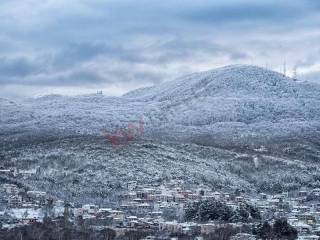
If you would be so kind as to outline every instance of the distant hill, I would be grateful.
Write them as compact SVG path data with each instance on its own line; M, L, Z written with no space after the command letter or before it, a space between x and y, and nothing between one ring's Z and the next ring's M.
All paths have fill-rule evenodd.
M1 128L0 133L7 138L11 136L19 137L27 135L56 134L69 135L80 134L101 135L103 129L110 132L115 131L119 128L124 128L131 123L138 123L139 119L144 118L144 138L184 141L207 145L231 146L241 146L249 144L264 144L269 141L320 136L320 84L296 81L279 73L254 66L242 65L233 65L205 72L196 73L151 87L132 91L120 97L108 97L101 95L87 95L72 97L53 95L32 99L19 104L2 104Z

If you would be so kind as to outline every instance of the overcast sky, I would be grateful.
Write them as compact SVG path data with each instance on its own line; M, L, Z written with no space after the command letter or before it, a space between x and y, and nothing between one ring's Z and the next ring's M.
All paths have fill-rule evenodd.
M278 71L285 60L287 64L288 74L292 74L292 68L297 65L298 77L320 83L320 0L314 0L150 0L33 0L0 0L0 97L13 97L36 96L53 93L62 94L78 94L91 93L101 89L108 95L118 95L136 88L156 84L192 72L206 70L230 64L251 64L265 66Z

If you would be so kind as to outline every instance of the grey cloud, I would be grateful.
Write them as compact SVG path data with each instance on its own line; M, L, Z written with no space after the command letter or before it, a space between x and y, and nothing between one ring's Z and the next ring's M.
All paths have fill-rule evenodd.
M320 49L316 49L312 55L309 55L303 59L298 60L296 64L297 67L309 67L313 65L318 61L319 61L320 51Z
M299 10L289 5L280 6L277 4L262 4L258 2L257 3L229 5L216 6L214 5L210 7L206 6L202 8L196 10L192 12L187 12L184 16L187 20L199 22L216 23L228 23L233 22L246 21L250 20L257 21L265 20L270 21L276 21L282 18L282 20L295 17L301 13Z
M318 71L314 71L309 73L298 75L298 78L303 80L315 82L320 84L320 70Z
M77 86L81 85L83 86L87 86L91 84L97 84L101 83L105 81L102 77L97 74L96 73L84 70L79 70L77 71L64 73L54 74L46 74L32 75L24 78L16 77L7 78L3 77L0 78L0 82L3 84L14 84L30 86Z
M98 74L94 72L86 70L80 70L78 71L72 72L64 76L58 77L54 77L50 78L43 82L44 85L68 86L73 86L73 85L77 86L82 85L100 84L106 81L105 80L104 78ZM35 84L38 84L38 81L36 81Z
M22 57L16 58L11 58L4 57L0 58L0 73L2 78L19 77L24 77L31 74L34 74L40 71L41 65L40 67L33 63L27 59Z
M153 59L150 59L143 54L151 50L144 47L138 47L134 49L127 49L123 46L119 45L118 43L114 43L110 44L100 41L98 42L77 42L69 43L63 46L54 54L52 62L52 67L65 68L69 68L74 66L80 63L94 61L94 59L100 56L118 61L135 62L145 62Z
M227 56L231 59L240 59L248 57L248 55L242 51L218 44L214 42L206 40L184 40L174 39L176 40L169 41L158 47L158 50L162 52L162 56L157 59L158 61L163 62L169 62L173 60L176 61L182 61L188 58L193 58L197 56L200 58L203 56L213 56L217 57L222 56Z
M232 60L239 60L249 58L248 54L243 52L233 52L235 53L231 53L230 58Z
M192 63L192 70L207 70L208 66L246 62L253 58L258 65L269 61L277 63L287 58L290 65L311 66L319 57L316 36L312 42L305 43L305 37L317 32L320 23L319 10L319 1L307 0L296 1L282 0L263 0L259 1L247 0L214 1L204 0L195 1L189 0L168 0L158 1L142 0L138 1L122 0L99 1L95 0L70 1L52 0L40 2L33 0L20 1L12 0L3 2L0 11L2 35L0 42L0 84L17 84L37 87L48 86L85 86L124 83L128 82L132 85L151 84L167 80L171 76L188 73ZM297 35L291 34L297 30Z

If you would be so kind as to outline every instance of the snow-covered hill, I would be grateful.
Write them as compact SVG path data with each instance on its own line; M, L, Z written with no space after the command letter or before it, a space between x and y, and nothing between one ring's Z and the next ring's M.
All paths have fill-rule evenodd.
M35 169L40 166L41 171L38 175L12 180L33 190L42 190L60 198L73 202L88 203L101 203L110 200L113 194L117 194L126 187L126 182L134 180L141 184L159 184L174 179L180 179L196 187L202 184L207 185L217 190L222 189L234 190L241 189L248 192L257 190L265 192L278 192L282 190L298 189L302 186L306 186L316 188L320 187L320 172L319 161L320 139L314 139L313 143L305 141L295 142L286 142L270 145L265 149L225 149L207 146L169 142L138 141L117 149L112 148L102 137L82 136L80 137L70 137L54 140L45 140L34 142L30 140L25 144L15 142L7 146L5 151L0 151L1 163L7 162L8 165L13 162L17 168L26 170Z
M163 83L150 88L140 89L130 92L123 96L128 97L137 98L146 100L151 99L160 101L164 101L168 99L185 99L199 97L215 97L219 96L228 97L243 97L244 95L264 97L280 97L284 98L293 97L313 97L319 99L319 94L312 90L320 90L320 86L317 86L317 89L313 89L316 85L296 82L280 73L268 70L260 67L248 65L232 65L209 71L191 74L173 81Z
M319 187L320 135L320 87L316 84L297 82L278 73L251 66L230 66L206 72L197 73L155 86L130 92L121 97L108 97L101 95L90 95L71 97L52 95L32 99L22 102L15 102L0 98L0 154L1 164L8 167L16 166L20 169L33 169L40 166L42 170L40 175L24 179L13 179L33 190L43 190L64 199L82 202L94 202L105 201L129 181L134 180L143 183L161 182L173 178L182 179L191 184L197 185L203 183L215 188L222 188L269 191L276 192L282 189L296 189L302 186ZM113 148L108 138L104 137L105 132L117 134L119 129L128 130L143 126L137 140L118 148Z
M103 134L103 129L109 132L113 132L120 128L125 128L131 123L136 124L143 117L145 138L175 140L199 143L209 145L241 145L250 143L260 144L277 139L320 136L320 86L314 83L298 82L281 74L254 66L235 65L204 72L192 74L173 81L166 82L150 88L140 89L130 92L121 97L109 97L98 95L91 95L71 97L55 95L32 99L18 104L1 99L1 105L0 134L3 139L28 135L55 134L82 134L99 135Z

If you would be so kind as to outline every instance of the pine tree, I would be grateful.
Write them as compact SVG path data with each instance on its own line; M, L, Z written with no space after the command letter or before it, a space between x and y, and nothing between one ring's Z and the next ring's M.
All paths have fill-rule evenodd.
M297 230L288 223L286 219L283 218L281 219L276 220L273 226L273 234L276 239L280 239L293 240L297 239Z
M258 226L257 233L258 238L260 238L264 240L274 239L273 238L273 230L271 225L270 225L267 221L262 224L263 225Z

